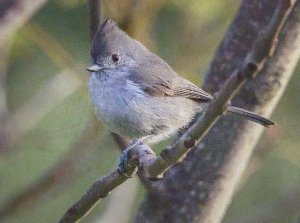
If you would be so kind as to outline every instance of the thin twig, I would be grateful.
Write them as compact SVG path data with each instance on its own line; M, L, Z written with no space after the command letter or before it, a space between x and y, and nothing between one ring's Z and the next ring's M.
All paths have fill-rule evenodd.
M88 4L90 17L90 36L91 40L92 40L97 31L98 28L101 23L102 23L103 19L102 20L103 15L102 10L102 1L100 0L88 0Z
M270 23L269 28L262 32L254 43L243 65L232 74L220 91L217 98L209 105L207 111L170 147L163 150L157 159L152 153L151 149L144 144L136 146L129 152L133 154L125 171L126 174L121 174L116 170L106 176L99 179L78 202L73 205L65 214L62 218L60 222L74 222L78 220L88 212L95 204L99 199L104 197L117 186L129 178L125 175L132 175L138 166L148 178L158 178L169 168L178 161L182 160L185 155L207 132L213 124L222 114L226 109L228 102L246 80L255 77L258 72L262 67L267 57L271 55L275 46L278 34L287 15L290 7L289 1L281 1L275 11Z
M117 144L119 147L120 151L124 151L130 143L130 141L122 137L115 133L111 132L111 134L114 140Z
M135 147L130 150L130 155L131 159L129 160L128 164L125 169L125 173L123 173L117 168L109 174L98 179L82 197L70 208L68 210L61 219L58 223L64 223L75 222L87 214L101 199L106 197L112 190L123 183L137 172L138 167L140 168L146 163L150 163L156 158L154 153L151 148L144 144Z

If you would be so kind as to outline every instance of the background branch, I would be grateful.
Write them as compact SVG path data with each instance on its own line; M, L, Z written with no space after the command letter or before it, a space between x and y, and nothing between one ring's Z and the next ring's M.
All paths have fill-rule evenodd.
M91 40L92 40L94 36L97 31L98 28L103 21L103 8L102 1L104 0L88 0L89 13L90 17L90 30Z
M7 149L12 139L12 124L8 120L8 111L6 99L7 96L6 91L6 73L8 60L8 56L10 49L8 41L10 40L10 36L20 27L37 11L48 1L46 0L2 0L0 3L0 61L1 59L0 66L0 150Z
M0 42L4 40L9 38L12 33L20 27L39 9L48 1L46 0L4 0L0 2Z
M8 145L11 140L11 126L7 119L8 119L9 115L8 111L7 102L6 97L7 99L6 73L8 64L9 50L10 46L6 44L0 42L0 152L8 148Z

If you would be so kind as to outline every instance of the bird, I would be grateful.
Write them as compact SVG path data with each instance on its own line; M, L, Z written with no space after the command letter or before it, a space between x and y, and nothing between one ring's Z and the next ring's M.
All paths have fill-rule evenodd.
M187 127L197 115L201 115L207 108L210 102L214 100L213 96L203 90L188 80L180 76L162 59L148 49L138 41L132 38L119 28L115 22L111 19L107 19L98 29L92 41L91 52L92 63L87 69L90 73L88 86L91 103L92 103L100 120L113 132L129 140L136 140L148 144L153 144L161 141L177 133L178 131ZM276 123L254 113L238 107L228 106L227 111L267 127Z

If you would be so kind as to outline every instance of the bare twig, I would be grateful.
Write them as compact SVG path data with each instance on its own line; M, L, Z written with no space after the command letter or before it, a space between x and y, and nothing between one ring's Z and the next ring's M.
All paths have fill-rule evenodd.
M122 222L128 222L131 218L132 213L132 209L136 203L137 196L139 196L139 192L138 188L140 183L136 180L129 180L124 183L121 187L116 188L110 196L109 203L105 208L105 209L104 213L96 217L96 219L93 223L120 223L120 219L122 219Z
M130 159L125 169L125 173L120 172L119 168L115 169L114 171L107 175L102 177L95 182L87 192L81 197L79 201L74 204L64 215L59 222L62 223L76 222L90 211L92 207L94 207L101 199L106 197L112 190L124 182L136 173L138 167L143 167L145 163L152 163L155 158L155 155L151 148L143 144L135 147L130 151Z
M120 150L123 151L125 150L130 143L130 141L122 137L117 134L112 132L111 134L114 140L118 145Z
M148 178L158 178L173 164L181 160L188 151L193 148L197 141L203 137L215 121L223 112L226 108L228 102L244 81L254 77L262 67L266 58L272 53L272 50L275 46L278 34L284 21L290 6L286 1L282 1L275 10L269 28L262 32L254 43L250 52L241 67L235 71L225 83L218 96L209 106L207 112L202 116L170 147L162 151L159 157L155 158L150 148L145 145L135 146L131 151L133 155L126 169L126 174L130 175L134 173L137 166L141 169ZM112 190L123 182L129 178L115 170L110 174L98 180L79 201L70 208L63 217L60 222L75 222L88 212L95 204L99 199L104 197Z
M88 4L90 17L90 35L91 41L96 33L99 26L102 23L103 19L103 15L102 10L103 12L103 7L102 0L88 0Z

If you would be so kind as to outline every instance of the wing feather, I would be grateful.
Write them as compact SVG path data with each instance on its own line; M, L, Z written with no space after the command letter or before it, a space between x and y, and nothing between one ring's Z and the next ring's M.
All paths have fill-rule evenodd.
M174 81L175 82L173 86L174 95L177 96L181 96L186 97L192 99L199 100L203 100L208 101L213 99L213 97L208 93L203 90L191 82L178 76L177 77Z
M209 101L214 98L209 94L191 82L177 75L175 71L164 61L160 58L153 54L150 54L143 61L147 61L148 62L132 68L131 74L129 78L136 83L137 83L148 93L154 96L173 96L191 98L189 99L198 100Z

